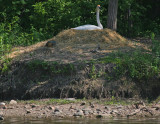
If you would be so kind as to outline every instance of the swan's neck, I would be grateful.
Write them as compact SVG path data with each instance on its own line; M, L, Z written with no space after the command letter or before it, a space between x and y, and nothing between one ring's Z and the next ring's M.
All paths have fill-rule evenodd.
M101 23L100 22L99 14L99 10L98 9L96 14L98 26L99 27L103 29L103 27Z

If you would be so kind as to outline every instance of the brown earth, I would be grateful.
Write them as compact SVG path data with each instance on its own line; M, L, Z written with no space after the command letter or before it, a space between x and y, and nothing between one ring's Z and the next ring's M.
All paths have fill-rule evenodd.
M136 41L138 40L132 41L123 37L114 31L113 31L109 29L100 30L86 31L81 31L69 29L70 30L64 30L54 37L48 40L40 42L36 44L26 47L17 47L13 49L11 54L8 55L9 58L16 58L16 61L28 61L33 59L37 59L47 61L55 61L63 63L72 63L78 61L90 60L99 58L105 56L114 51L119 51L117 50L123 51L127 51L125 52L139 48L146 50L149 50L148 45L139 42ZM56 47L51 48L45 47L45 44L49 41L50 41L53 40L57 42Z
M120 97L133 97L140 94L140 86L136 86L134 82L126 77L122 77L121 79L116 79L112 81L107 80L104 75L102 78L98 78L94 79L93 66L92 64L84 61L89 61L107 56L112 52L116 51L127 52L131 52L137 49L141 49L144 51L149 51L150 42L149 40L149 44L136 40L138 39L132 41L121 36L117 33L109 29L89 31L80 31L69 29L61 32L56 36L48 40L40 42L36 44L30 46L24 47L15 47L12 51L7 57L12 58L12 62L10 70L7 74L0 76L0 99L24 99L45 98L49 97L64 98L70 97L81 98L103 98L115 96ZM105 64L100 64L96 63L94 72L98 73L101 72L108 73L108 72L112 74L115 65L111 63ZM59 64L57 65L46 66L49 68L47 69L43 68L43 64L35 68L35 64L31 70L27 65L34 60L39 60L49 62L56 62ZM53 73L51 69L55 66L55 68L69 68L73 64L76 70L72 71L69 71L69 73L57 74ZM47 42L52 40L56 41L56 46L49 48L45 46ZM146 95L151 95L145 89ZM148 41L147 39L144 41ZM140 84L143 85L143 83Z

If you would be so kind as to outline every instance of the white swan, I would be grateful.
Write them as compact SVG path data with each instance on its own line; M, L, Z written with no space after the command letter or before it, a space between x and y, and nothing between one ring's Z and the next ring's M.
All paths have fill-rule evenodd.
M96 15L98 26L92 25L89 24L80 26L73 28L71 29L80 30L90 30L103 29L103 27L101 23L100 22L99 14L100 10L100 5L97 5L96 10Z

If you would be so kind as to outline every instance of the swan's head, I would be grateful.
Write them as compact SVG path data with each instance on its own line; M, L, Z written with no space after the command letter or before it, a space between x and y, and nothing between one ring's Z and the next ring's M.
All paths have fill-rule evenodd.
M96 10L100 10L101 6L99 5L98 4Z

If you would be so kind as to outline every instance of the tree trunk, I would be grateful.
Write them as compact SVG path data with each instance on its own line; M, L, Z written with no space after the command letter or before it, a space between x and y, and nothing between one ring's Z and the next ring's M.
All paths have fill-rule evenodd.
M108 28L113 30L117 30L117 18L118 4L118 0L109 0L108 11L107 27Z

